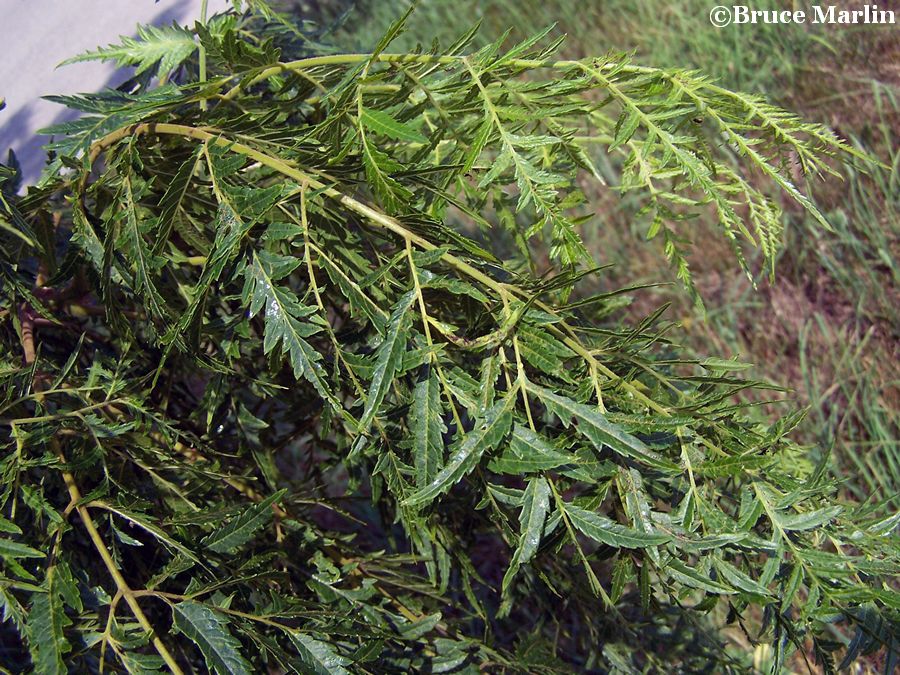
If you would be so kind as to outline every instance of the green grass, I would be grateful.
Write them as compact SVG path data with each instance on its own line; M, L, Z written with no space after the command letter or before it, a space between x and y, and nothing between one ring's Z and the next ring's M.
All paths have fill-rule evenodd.
M795 25L756 25L751 32L737 28L717 29L707 20L711 5L706 0L666 3L655 0L607 0L601 3L587 3L568 0L523 3L510 0L423 0L411 18L409 31L399 38L399 48L413 48L417 42L427 46L433 38L447 44L478 19L482 20L483 36L500 34L509 28L511 40L522 39L555 24L553 35L567 35L565 51L577 55L613 50L635 52L656 64L696 67L736 88L767 92L782 82L790 82L803 72L803 64L810 54L827 52L829 48L822 36ZM401 0L375 2L364 0L356 3L357 10L350 14L341 37L343 43L369 49L401 9L410 4ZM761 2L757 8L776 7L783 3ZM346 4L336 0L331 3L335 8Z
M817 232L811 226L795 232L795 239L807 235L802 245L793 242L800 257L790 264L811 274L818 268L833 287L837 303L845 303L841 312L817 312L800 335L801 372L811 411L809 426L816 430L820 446L833 447L849 489L861 500L875 494L893 498L893 506L900 504L900 412L898 406L900 379L898 340L900 325L898 314L900 275L897 258L900 227L900 187L897 170L900 165L900 149L885 157L888 168L878 170L868 177L853 172L848 176L846 199L832 213L833 234ZM882 148L889 148L893 139L889 129L883 128Z

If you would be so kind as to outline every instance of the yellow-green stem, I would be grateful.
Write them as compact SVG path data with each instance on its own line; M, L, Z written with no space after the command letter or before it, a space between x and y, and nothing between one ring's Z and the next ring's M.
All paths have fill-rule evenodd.
M199 46L199 81L202 85L207 79L207 68L206 51L202 41ZM200 15L200 21L201 25L206 26L207 20L207 8L208 0L202 0ZM200 107L204 112L207 108L207 100L203 97L200 101Z
M382 53L374 56L366 53L337 54L313 57L277 64L261 71L247 82L239 83L222 96L222 100L231 100L246 88L284 72L295 72L299 73L312 68L331 65L346 65L370 60L381 63L425 63L451 65L462 63L465 57L456 55ZM565 69L580 65L580 61L566 60L550 61L535 59L510 59L506 64L516 68L531 69L538 68ZM640 66L627 65L621 68L626 72L635 73L655 72L654 69Z
M326 185L282 159L266 154L240 142L232 141L220 135L213 129L166 123L143 123L119 129L94 143L89 154L90 164L108 147L130 135L154 134L183 136L214 144L245 156L315 190L336 201L375 225L398 235L425 250L433 250L438 247L428 240L410 231L395 219L360 201ZM661 415L670 416L670 412L663 406L649 398L635 386L621 378L597 359L574 335L574 331L551 325L547 328L580 356L591 366L608 378L618 382L643 404ZM444 253L441 259L456 270L481 283L503 297L512 292L522 295L519 291L497 281L451 253ZM545 311L553 313L553 309L538 300L534 305Z
M182 675L183 671L165 645L157 635L152 625L141 608L133 591L127 583L112 558L92 519L87 506L82 503L82 495L76 483L73 475L67 471L62 471L63 478L73 503L77 504L76 509L89 536L97 551L114 581L118 592L125 600L142 629L146 631L151 637L151 641L159 655L163 658L170 671L176 675ZM61 451L57 446L57 454L61 463L65 466L66 460Z

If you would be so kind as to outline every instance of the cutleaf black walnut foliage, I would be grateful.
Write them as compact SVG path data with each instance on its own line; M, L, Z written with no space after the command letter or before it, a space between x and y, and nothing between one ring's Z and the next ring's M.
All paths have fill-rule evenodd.
M765 425L733 401L748 385L733 361L682 362L655 314L635 327L615 323L616 293L587 297L575 287L594 267L578 232L594 226L578 184L605 178L612 189L633 194L687 287L686 226L691 213L711 208L743 265L742 246L755 244L773 260L779 240L778 192L819 214L790 175L829 171L829 157L850 152L833 134L751 96L726 91L695 72L637 66L621 55L559 62L544 35L509 49L502 40L472 52L467 34L454 45L401 55L388 51L401 19L371 54L331 54L258 2L247 13L218 16L192 29L141 30L138 38L97 52L140 71L127 90L59 99L87 115L52 130L54 157L39 186L17 197L14 168L3 169L0 404L3 666L40 672L513 672L746 670L753 653L725 647L724 629L746 644L769 644L773 670L790 658L818 660L826 670L880 648L888 672L897 659L896 516L872 504L839 504L824 464L810 468L789 436L799 413Z

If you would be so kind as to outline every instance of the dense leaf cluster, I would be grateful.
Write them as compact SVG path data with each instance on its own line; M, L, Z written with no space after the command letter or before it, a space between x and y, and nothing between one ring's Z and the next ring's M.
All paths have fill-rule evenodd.
M469 33L448 48L401 55L386 51L404 21L400 20L370 54L319 54L282 62L285 44L319 47L258 14L220 16L194 29L150 29L97 55L138 67L133 89L60 99L88 115L55 129L55 157L40 186L16 198L13 171L3 173L0 443L4 667L42 672L376 672L542 672L748 668L750 654L725 648L720 626L728 622L745 643L770 643L776 672L796 647L831 668L841 620L857 627L847 660L885 644L888 671L897 660L896 516L871 505L838 504L824 464L811 468L789 436L800 413L766 424L734 404L734 394L749 386L734 361L685 362L665 339L659 311L633 327L610 320L620 293L585 294L575 286L595 270L578 232L589 220L579 180L604 180L636 196L687 284L684 223L698 209L712 207L739 257L742 237L775 257L781 220L775 200L754 186L766 182L817 214L790 174L828 170L827 157L848 150L829 132L751 97L726 91L696 73L635 66L622 55L558 62L539 37L508 49L502 39L472 54Z

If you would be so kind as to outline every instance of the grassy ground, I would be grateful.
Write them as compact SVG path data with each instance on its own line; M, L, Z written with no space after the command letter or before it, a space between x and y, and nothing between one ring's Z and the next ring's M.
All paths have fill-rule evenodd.
M774 284L762 281L757 289L735 271L730 253L705 234L714 223L698 223L694 239L701 243L691 263L708 312L700 313L678 287L666 286L636 298L635 313L664 301L673 303L669 317L680 321L683 346L701 355L739 355L756 366L751 375L790 387L794 400L811 408L800 434L816 453L832 451L836 474L857 499L897 497L900 492L900 313L900 177L900 101L900 63L895 26L819 27L796 25L712 27L707 18L711 5L707 0L668 3L657 0L607 0L602 3L555 0L522 3L505 0L423 0L400 47L439 40L445 44L481 17L485 39L512 27L511 39L522 38L554 22L558 33L567 33L566 54L574 57L614 50L634 52L636 60L649 64L695 67L716 77L730 87L760 93L815 120L825 122L886 165L868 176L849 172L845 181L831 180L812 189L836 231L827 233L786 204L786 243ZM646 228L616 197L593 188L600 223L584 233L599 261L616 263L615 272L606 277L610 285L671 279L660 250L643 241ZM345 48L369 49L405 5L402 0L370 2L361 1L350 15L338 39ZM327 8L345 6L335 0Z

